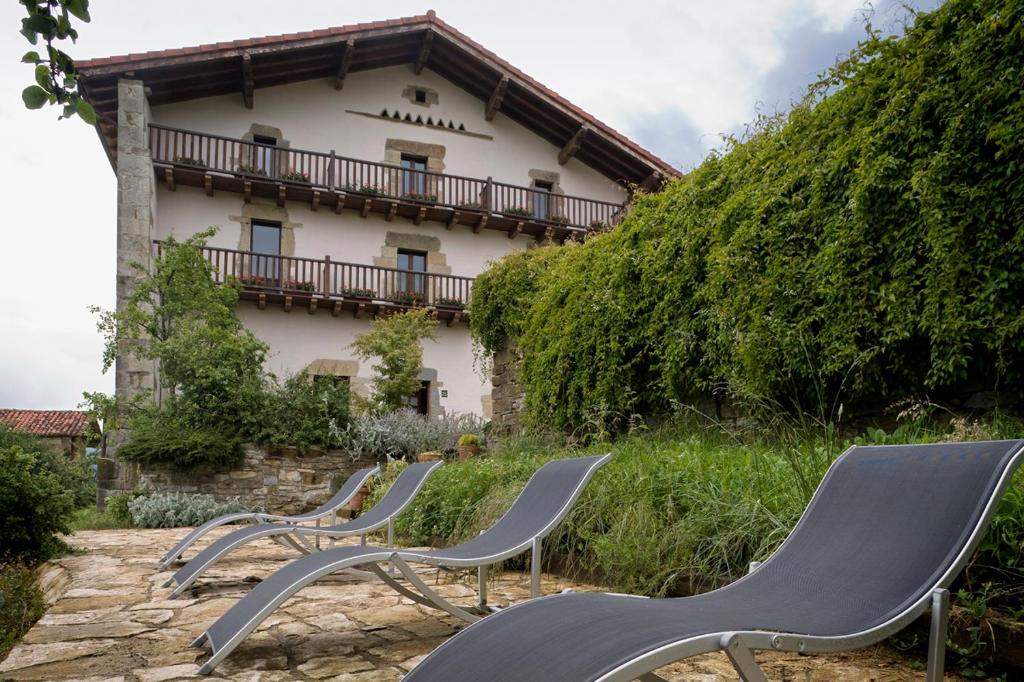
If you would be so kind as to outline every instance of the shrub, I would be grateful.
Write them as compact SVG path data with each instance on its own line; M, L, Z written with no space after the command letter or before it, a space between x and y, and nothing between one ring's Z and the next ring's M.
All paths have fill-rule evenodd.
M129 492L109 496L106 500L106 511L114 522L124 527L131 527L133 524L133 520L129 505L135 499L145 494L138 492Z
M1007 403L1021 400L1024 380L1024 269L1019 266L1024 240L1024 118L1018 83L1001 75L1024 70L1019 31L1024 12L1018 0L952 0L918 17L902 38L870 35L850 58L836 65L788 116L758 120L751 135L654 195L640 195L622 225L565 250L534 283L503 287L522 278L512 264L540 256L513 256L476 280L470 308L474 336L489 350L505 335L518 341L527 409L532 422L572 431L594 418L624 426L629 415L669 411L673 401L703 399L724 389L750 406L771 405L831 418L838 405L869 407L904 398L993 390Z
M459 436L457 443L458 446L479 446L481 442L481 439L479 435L474 433L466 433Z
M336 447L342 445L342 435L348 424L349 416L350 391L347 382L315 381L304 372L288 378L283 385L274 387L268 393L268 405L259 430L251 435L252 441L263 444L296 446L303 451L311 446Z
M27 568L17 565L0 564L0 661L4 658L13 646L43 614L44 610L43 596L37 586L32 572Z
M258 507L248 507L240 503L237 497L219 503L211 495L176 493L155 493L136 496L127 505L132 517L134 526L141 528L163 528L187 526L197 526L221 515L238 512L263 511Z
M37 466L53 474L64 488L71 493L73 504L77 507L95 504L96 494L95 474L87 457L73 458L34 437L12 431L6 425L0 424L0 449L15 445L36 456Z
M18 444L0 448L0 520L0 562L13 560L31 562L44 560L64 550L66 546L55 534L71 532L68 522L74 508L74 498L72 493L64 487L59 477L43 465L38 455L25 452Z
M227 467L239 464L242 460L241 437L230 422L219 427L197 425L181 415L172 404L166 404L162 409L151 407L139 408L129 419L129 439L117 449L117 456L123 460L143 463L169 465L181 469L187 469L202 465L217 467Z
M426 451L453 452L460 434L469 432L479 435L483 433L484 421L472 414L458 415L445 414L439 417L428 417L409 410L362 416L353 419L344 436L345 442L354 453L369 456L398 458L411 457Z

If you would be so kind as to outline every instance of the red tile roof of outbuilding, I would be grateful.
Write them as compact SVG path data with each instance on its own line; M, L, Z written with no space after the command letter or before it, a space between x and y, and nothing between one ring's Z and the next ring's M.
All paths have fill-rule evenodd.
M56 436L77 437L84 436L89 423L89 418L87 413L83 411L67 410L34 410L0 409L0 422L7 424L14 431L39 436Z

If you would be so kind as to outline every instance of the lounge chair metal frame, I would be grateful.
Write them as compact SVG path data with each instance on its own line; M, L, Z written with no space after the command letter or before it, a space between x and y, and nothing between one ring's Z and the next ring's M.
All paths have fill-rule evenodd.
M543 539L549 535L570 510L593 475L611 458L611 454L591 458L591 463L563 505L531 539L490 555L468 558L448 558L443 555L445 550L437 550L437 554L361 546L343 547L333 550L339 559L302 575L282 589L225 642L213 651L211 656L199 669L199 674L209 674L250 633L281 604L303 587L335 572L365 567L398 593L420 604L441 610L470 623L476 622L493 610L487 604L486 584L489 566L531 550L531 598L539 597ZM419 563L448 568L477 568L479 591L477 604L468 606L453 604L427 585L410 566L409 562ZM379 565L389 561L415 589L405 586ZM199 647L210 638L210 630L206 630L190 643L190 647ZM513 508L529 487L529 481L509 508ZM543 467L531 479L537 477ZM217 627L218 621L210 629Z
M1007 466L1001 473L974 526L959 552L945 570L935 580L931 589L890 619L869 629L840 636L813 636L780 631L749 630L703 634L683 639L643 653L594 679L598 682L666 682L653 671L666 665L692 656L722 650L744 682L767 682L767 678L753 657L756 650L771 650L795 653L825 653L855 650L874 644L904 629L927 611L931 611L926 680L930 682L942 682L944 673L944 660L948 628L950 595L948 587L967 563L981 541L992 517L1017 468L1024 462L1024 440L1011 447ZM753 562L747 575L739 581L745 580L778 555L808 516L806 512L789 536L770 558L763 562ZM841 455L833 463L816 490L813 499L829 479L829 474L844 459ZM506 612L535 602L531 601L512 606ZM892 448L911 447L915 446L885 446Z
M158 570L164 570L181 558L185 551L207 533L218 527L240 521L256 524L261 523L281 523L297 525L312 522L319 527L323 519L330 517L332 526L338 523L338 511L347 505L363 486L374 476L379 475L381 468L377 465L356 471L341 487L339 491L349 488L348 493L339 498L336 494L326 503L312 512L295 515L280 515L261 512L240 512L221 516L211 520L195 528L166 553L158 562Z
M410 475L420 477L406 495L397 499L394 508L389 509L386 517L369 524L361 523L359 518L344 524L321 527L318 520L316 527L295 525L290 523L276 524L262 524L266 528L252 527L224 536L215 542L220 545L215 553L205 556L211 549L207 549L199 554L182 569L171 576L162 586L169 587L177 580L178 584L168 597L172 599L177 598L211 567L237 548L255 540L265 537L275 542L292 548L307 555L320 550L320 539L330 539L332 548L336 539L359 536L361 545L365 545L367 535L387 527L387 547L393 547L394 519L409 506L422 489L430 475L443 465L443 460L413 465L418 469L406 469L398 477ZM309 540L310 536L316 539L312 544Z

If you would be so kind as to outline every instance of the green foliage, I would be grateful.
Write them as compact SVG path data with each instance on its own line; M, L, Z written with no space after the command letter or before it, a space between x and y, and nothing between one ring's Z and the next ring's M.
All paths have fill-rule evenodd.
M132 517L129 506L132 501L145 493L139 492L128 492L109 496L106 500L106 511L115 522L125 527L131 527L133 524Z
M74 497L72 492L65 488L59 476L47 468L40 454L27 452L19 445L0 446L0 518L4 519L0 527L0 561L42 561L64 550L66 546L55 534L71 532L67 521L74 509Z
M460 446L466 447L473 446L478 446L482 443L479 435L472 433L467 433L462 435L458 438L457 445Z
M349 422L350 391L347 382L315 381L304 372L289 378L280 386L269 391L265 419L261 420L260 429L251 437L256 442L280 446L287 445L304 450L314 445L329 447L340 447L343 443L343 430Z
M507 340L520 338L526 315L540 286L542 275L559 262L572 245L568 244L564 247L549 246L511 253L494 263L475 280L470 305L470 329L475 342L488 352L493 353L501 350Z
M63 488L71 494L73 504L77 507L95 504L96 494L95 477L89 461L84 458L72 458L43 441L32 436L11 431L5 424L0 424L0 449L16 446L35 456L37 465L41 469L53 475Z
M511 260L478 278L471 305L474 336L489 350L504 336L516 338L523 357L522 378L532 422L572 431L594 420L623 429L629 415L667 411L673 403L727 393L751 406L769 406L834 418L839 408L962 391L997 390L1005 402L1020 400L1024 374L1024 268L1024 97L1018 79L1006 76L1024 71L1024 6L1017 0L949 0L932 13L920 15L902 38L867 37L857 52L833 69L789 115L757 121L752 134L656 195L640 196L622 225L560 255L530 288L496 285L516 281Z
M151 275L139 266L142 276L133 293L118 312L99 310L99 327L105 337L104 370L111 366L119 348L127 348L139 358L160 363L161 399L159 407L149 404L119 405L106 395L90 394L85 396L92 412L103 419L108 430L121 423L127 427L130 439L118 448L119 457L131 461L170 465L185 469L202 465L225 467L237 464L242 458L241 442L308 447L314 445L335 446L349 419L347 387L313 383L304 373L280 383L263 368L268 346L243 327L234 312L238 301L238 283L216 284L212 265L200 249L215 232L213 227L180 243L172 238L163 243Z
M22 21L21 33L31 45L37 45L41 37L46 49L42 55L36 50L28 51L22 58L21 62L35 65L34 75L36 83L25 88L22 93L23 102L28 109L39 109L48 103L62 105L61 119L77 115L86 123L94 125L97 119L94 109L84 98L77 88L78 75L72 60L66 53L54 46L55 41L77 40L78 33L72 24L72 19L87 23L91 20L88 9L89 0L20 0L20 4L24 7L27 15Z
M133 527L129 518L127 522L113 515L109 508L100 511L93 506L80 508L75 511L69 523L72 531L121 529Z
M155 493L135 496L127 504L134 526L140 528L159 528L197 526L219 516L238 512L263 511L258 507L248 507L240 503L237 497L218 503L211 495L176 493Z
M359 335L352 344L357 356L365 360L379 357L379 363L374 365L374 398L377 408L382 411L392 411L404 409L408 398L419 389L423 352L420 341L424 339L436 340L437 321L424 309L415 309L387 317L373 320L370 331Z
M473 414L444 414L438 417L428 417L408 410L362 415L352 420L342 437L343 442L353 453L366 456L395 458L410 457L429 451L449 453L454 451L460 435L469 432L482 435L485 423Z
M32 572L23 566L0 564L0 661L4 658L13 646L43 614L44 610L43 596L37 586Z
M186 410L179 409L179 400L170 400L161 409L154 406L141 407L129 417L129 440L117 448L117 456L123 460L143 463L168 465L185 470L199 466L230 467L240 463L243 456L241 445L242 440L235 424L226 421L221 424L194 423Z

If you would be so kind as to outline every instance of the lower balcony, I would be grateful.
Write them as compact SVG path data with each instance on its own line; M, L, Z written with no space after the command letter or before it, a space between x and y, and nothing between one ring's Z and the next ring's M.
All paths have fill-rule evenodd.
M468 320L467 308L474 279L460 276L412 271L336 261L327 256L321 259L266 254L207 246L202 249L203 255L213 267L215 280L219 283L234 280L241 284L241 299L253 301L262 309L269 305L281 305L286 312L296 308L307 310L311 314L326 310L336 317L346 311L356 317L371 316L416 308L428 308L437 319L449 325ZM158 253L161 242L155 242Z
M419 223L426 220L471 227L473 231L498 230L513 238L523 233L541 241L581 240L587 233L602 230L622 221L627 205L567 195L485 179L458 176L343 157L335 154L274 146L255 142L150 124L150 150L156 175L172 191L178 184L204 188L208 195L220 190L242 194L247 202L254 196L275 199L280 206L286 201L306 202L312 210L357 211L365 218L371 212L384 215L389 222L397 215Z

